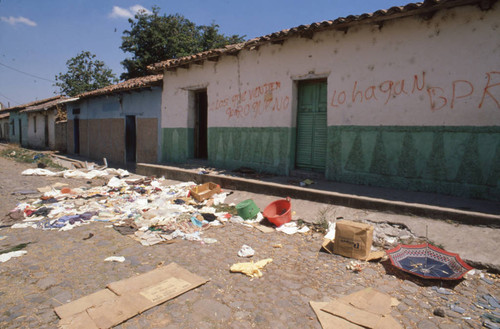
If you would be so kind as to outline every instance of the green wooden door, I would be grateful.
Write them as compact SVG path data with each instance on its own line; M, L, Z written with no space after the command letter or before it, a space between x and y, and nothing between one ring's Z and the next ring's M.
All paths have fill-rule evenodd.
M327 142L327 84L325 80L316 81L308 81L300 82L298 88L298 102L297 125L296 152L296 165L298 168L322 171L325 169Z

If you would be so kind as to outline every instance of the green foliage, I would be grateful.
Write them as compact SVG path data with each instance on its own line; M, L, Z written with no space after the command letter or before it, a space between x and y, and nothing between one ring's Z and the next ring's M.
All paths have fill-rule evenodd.
M0 151L0 156L11 159L17 162L26 163L35 163L42 164L46 167L49 167L58 170L62 170L67 169L62 166L54 162L51 157L44 153L38 153L34 151L23 148L16 146L11 146Z
M244 38L237 35L226 37L218 32L219 26L214 23L208 26L198 26L181 15L177 14L168 16L159 14L160 8L153 5L151 14L142 10L136 14L134 19L128 19L131 26L130 30L123 31L121 50L133 54L132 58L128 58L121 62L126 71L120 78L125 79L148 75L147 66L167 59L178 58L215 48L219 48L229 44L236 43L244 41Z
M82 93L102 88L119 81L116 77L103 61L97 60L95 55L87 51L82 51L81 53L67 61L66 64L68 69L66 73L60 73L55 77L56 81L55 86L59 87L62 94L69 96L75 96Z

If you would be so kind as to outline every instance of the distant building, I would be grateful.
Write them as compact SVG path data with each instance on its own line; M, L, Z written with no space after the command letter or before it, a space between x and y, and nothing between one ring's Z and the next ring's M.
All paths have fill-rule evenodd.
M19 144L24 147L40 148L47 149L54 149L56 137L54 128L58 110L61 110L61 104L68 100L64 97L59 95L53 97L35 101L29 103L16 106L5 109L9 114L9 140L10 142Z
M139 162L158 163L159 136L161 108L162 75L155 75L132 79L110 86L78 95L78 100L68 103L68 124L67 128L68 140L68 152L99 160L106 157L109 162L120 163L132 163Z

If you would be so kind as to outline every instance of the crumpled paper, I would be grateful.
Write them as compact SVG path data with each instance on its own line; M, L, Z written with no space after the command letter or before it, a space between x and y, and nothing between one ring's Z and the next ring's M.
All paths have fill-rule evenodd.
M247 245L243 245L239 251L238 250L238 255L239 257L248 258L254 256L255 252L251 247Z
M259 261L255 263L253 262L237 263L231 266L230 271L233 272L239 272L253 278L259 278L263 275L261 271L260 270L273 261L271 258L267 258L269 259L264 259Z
M5 262L11 259L12 258L19 257L27 253L27 251L26 251L20 250L22 251L16 251L5 253L0 255L0 262Z

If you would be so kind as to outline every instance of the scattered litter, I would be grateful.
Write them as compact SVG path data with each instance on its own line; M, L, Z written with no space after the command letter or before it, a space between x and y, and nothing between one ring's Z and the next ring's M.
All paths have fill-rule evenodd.
M120 262L120 263L125 261L125 257L121 256L109 256L111 257L107 257L104 261L113 262Z
M336 224L335 222L329 222L327 232L325 236L324 235L324 239L333 240L334 240L335 236Z
M238 256L241 257L248 258L254 256L255 252L251 247L247 245L243 245L239 251L238 252Z
M428 279L434 279L457 280L461 279L472 268L462 260L458 254L449 252L432 245L427 243L416 245L400 245L393 249L387 251L392 265L404 271L417 276Z
M302 181L298 184L302 187L308 186L314 184L315 182L309 179L306 179Z
M281 248L284 246L281 244L273 244L272 247L275 248Z
M270 233L275 232L275 229L271 227L259 224L253 226L255 227L255 228L264 233Z
M250 277L255 278L259 278L263 275L261 271L260 270L262 269L268 264L272 262L271 258L267 259L264 259L259 261L255 263L253 262L237 263L231 266L230 271L233 272L239 272L245 274Z
M322 243L322 250L324 250L331 254L335 253L334 252L334 240L328 239L325 238Z
M125 182L126 181L120 179L116 177L113 177L108 181L107 186L113 188L117 188L129 185Z
M211 197L215 194L221 193L221 189L219 185L211 182L196 186L190 189L190 194L193 198L199 202L203 201Z
M87 240L93 237L95 235L93 233L89 233L88 236L83 238L82 240Z
M166 266L160 267L152 271L130 278L108 284L106 288L66 304L59 306L54 309L60 319L59 326L65 328L110 328L119 324L134 316L175 297L204 284L209 281L186 270L175 263L172 263Z
M217 243L217 239L211 238L203 238L203 240L202 241L207 244L212 244Z
M276 231L282 232L287 234L292 235L296 233L306 233L310 230L309 227L305 226L305 225L299 229L296 222L288 222L290 223L286 223L276 228Z
M263 212L263 216L269 220L270 222L278 227L282 226L282 225L291 221L291 200L288 196L286 199L283 199L272 202L265 208Z
M479 274L482 272L476 269L473 269L469 271L464 275L464 278L469 280L474 278L479 272Z
M348 257L362 260L366 260L370 253L372 244L373 232L373 226L367 224L344 220L336 222L335 235L334 252L337 254Z
M252 199L248 199L241 202L236 205L236 209L239 216L246 220L250 219L255 218L260 211L260 210Z
M14 251L6 253L0 254L0 262L5 262L11 259L12 258L19 257L27 253L27 251L21 250L17 250L19 251Z
M346 264L346 269L351 270L356 273L358 273L362 271L361 263L358 261L351 261L347 266Z
M121 177L125 177L130 175L128 171L121 169L115 169L93 170L88 171L80 170L66 170L58 172L54 172L47 169L38 168L36 169L29 169L25 170L20 174L27 176L43 176L56 177L73 178L92 179L98 177L102 177L110 175L117 175Z
M207 201L197 202L188 197L189 191L195 184L191 182L181 183L176 185L164 186L164 179L150 178L131 179L127 180L118 177L120 172L114 172L117 176L111 177L105 186L74 188L67 192L62 186L60 190L52 188L37 200L33 202L20 204L8 214L9 221L15 222L12 228L23 228L56 229L64 231L95 221L100 222L109 222L113 224L114 229L125 235L130 235L145 245L153 245L159 243L170 243L171 239L180 238L192 241L202 241L206 243L216 243L210 239L203 241L201 234L212 227L221 226L223 222L235 217L226 212L218 212L213 206L215 197L220 202L224 201L226 193L215 194ZM107 173L113 169L106 169Z
M36 227L36 225L31 223L16 223L11 226L11 228L21 228Z

